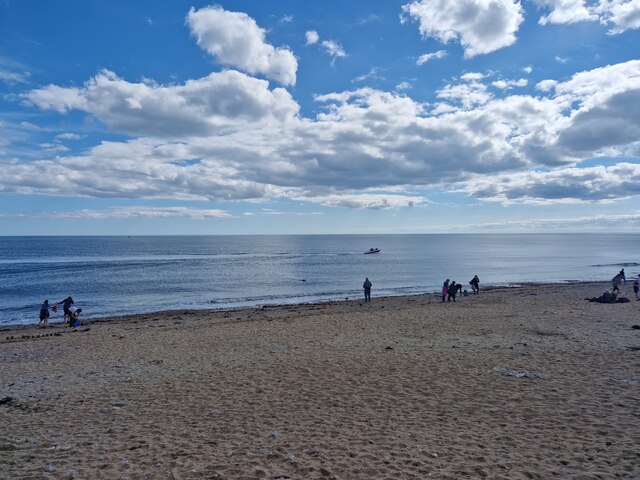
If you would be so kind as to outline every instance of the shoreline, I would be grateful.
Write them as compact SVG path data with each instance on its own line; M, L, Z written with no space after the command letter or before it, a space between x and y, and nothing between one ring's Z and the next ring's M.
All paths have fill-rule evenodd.
M583 299L602 293L608 281L485 289L458 302L441 304L436 294L345 301L209 312L176 310L91 321L78 328L39 329L33 325L0 334L0 475L9 478L243 478L337 479L440 478L576 478L587 479L640 477L640 416L640 329L636 329L640 303L596 304ZM628 296L632 285L625 285L622 292Z
M112 315L101 317L82 316L81 320L83 324L92 324L98 322L116 322L132 320L149 316L174 315L181 312L188 315L205 314L211 314L230 312L256 311L264 309L314 306L319 305L330 305L363 301L360 297L346 297L342 299L333 299L299 303L279 303L230 307L194 309L177 309L157 310L119 315ZM489 284L481 287L481 293L504 289L514 289L530 287L544 287L574 285L581 285L586 286L599 285L605 289L611 282L593 281L566 280L561 282L521 282L506 284ZM47 326L42 326L36 323L15 323L0 324L0 332L12 330L35 328L47 328L62 327L69 328L61 321L50 322ZM389 295L373 298L378 300L410 298L428 296L440 296L439 290L417 294L399 295ZM473 293L469 292L467 297L473 297Z

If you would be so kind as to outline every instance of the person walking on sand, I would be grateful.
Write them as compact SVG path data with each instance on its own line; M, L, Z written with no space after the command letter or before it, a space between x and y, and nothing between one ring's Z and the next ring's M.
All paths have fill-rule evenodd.
M634 279L633 290L635 295L635 299L638 300L640 300L639 296L640 286L640 282L636 279L635 281Z
M449 284L450 280L448 279L446 279L446 280L443 284L441 293L442 297L442 303L444 303L446 298L448 294Z
M48 320L50 316L48 299L45 299L44 302L41 307L39 314L39 325L48 325Z
M479 279L478 275L475 275L471 281L468 283L472 286L472 290L474 294L478 294L479 292Z
M371 290L372 284L368 278L367 276L363 284L365 302L369 302L371 298Z

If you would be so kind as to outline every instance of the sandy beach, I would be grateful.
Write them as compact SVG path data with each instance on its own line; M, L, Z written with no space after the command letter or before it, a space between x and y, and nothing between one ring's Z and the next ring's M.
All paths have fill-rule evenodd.
M630 283L622 288L632 302L611 305L586 302L584 298L601 295L607 283L579 283L490 289L443 305L433 293L418 296L377 298L374 288L371 303L353 300L312 305L279 306L215 312L174 311L86 322L82 327L7 327L0 329L0 478L271 479L420 479L424 478L579 479L640 478L640 328L640 302L634 301Z

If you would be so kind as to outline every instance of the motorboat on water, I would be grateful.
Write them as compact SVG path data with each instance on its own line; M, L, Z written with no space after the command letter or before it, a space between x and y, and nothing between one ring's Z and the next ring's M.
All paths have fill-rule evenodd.
M370 248L369 250L364 252L364 254L369 254L380 253L380 249L378 248Z

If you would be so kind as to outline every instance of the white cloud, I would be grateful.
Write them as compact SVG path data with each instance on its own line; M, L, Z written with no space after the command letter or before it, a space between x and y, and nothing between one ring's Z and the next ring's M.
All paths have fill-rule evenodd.
M358 82L362 82L371 79L378 80L383 79L383 78L380 73L380 69L377 67L372 67L367 74L361 75L356 77L351 81L354 83Z
M523 78L516 80L506 80L502 79L491 82L492 86L502 90L507 90L511 89L515 87L524 87L528 85L528 80Z
M8 70L0 67L0 81L4 82L10 85L17 83L27 83L29 78L31 74L28 72L19 72Z
M438 50L438 51L421 55L416 62L416 64L420 66L429 61L433 59L440 59L446 56L447 52L444 50Z
M487 90L487 86L481 83L476 79L483 77L479 74L465 74L460 78L467 81L464 83L448 85L437 91L437 98L451 102L460 103L464 109L470 109L475 106L487 103L493 97Z
M85 138L85 135L83 135L72 133L61 133L63 134L59 134L54 137L58 140L77 140Z
M336 58L343 58L347 57L347 54L339 43L333 40L326 40L321 42L321 45L324 49L332 58L332 64L334 63Z
M64 211L42 212L33 213L29 212L23 213L11 213L0 214L0 216L10 217L49 218L74 218L98 220L105 219L148 218L179 218L208 219L229 218L233 217L227 212L219 209L201 209L186 207L159 207L137 206L128 206L126 207L113 207L102 210L93 210L87 209Z
M89 112L116 131L143 136L127 141L106 141L78 155L61 155L49 160L4 162L0 174L0 192L49 195L190 200L259 200L283 198L358 208L392 208L416 196L376 192L407 191L463 185L469 195L505 201L605 201L617 192L594 179L589 190L577 188L587 180L588 169L570 170L583 160L603 155L622 158L640 154L640 59L578 73L566 81L548 80L538 83L537 96L504 94L497 99L486 90L491 77L472 71L438 91L439 105L425 105L406 95L366 88L315 96L322 113L312 118L299 117L297 104L285 89L269 90L268 83L234 71L221 72L180 85L131 84L105 71L82 87L66 88L51 86L29 92L23 97L37 107L64 112L73 109ZM622 162L600 175L622 196L636 195L633 185L622 182L626 177L639 184L636 171ZM547 173L528 176L523 173L542 169ZM572 187L561 189L564 176Z
M586 168L566 168L543 172L530 172L499 176L492 178L480 178L467 183L464 188L466 192L477 198L508 203L515 202L539 204L588 202L607 202L640 194L640 164L621 163L609 167L601 166Z
M559 56L555 56L554 59L559 63L566 64L568 60L565 58Z
M22 97L30 103L46 110L54 110L62 113L75 109L90 113L116 131L132 135L175 136L209 135L244 126L273 121L281 122L296 117L299 107L288 92L282 88L270 89L267 81L253 78L232 70L211 74L204 78L188 81L182 85L163 86L144 83L129 83L111 72L104 70L80 88L74 87L65 88L53 85L30 91Z
M552 24L568 24L576 22L597 20L597 16L590 12L586 5L584 0L533 0L538 6L552 9L548 15L540 17L539 22L541 25Z
M306 45L310 45L315 44L319 41L319 34L315 31L308 31L305 33L306 41Z
M364 193L362 194L332 194L321 196L309 196L296 198L296 199L328 206L337 207L343 207L359 209L392 209L422 205L427 202L423 197L399 195L395 194L380 194Z
M593 11L599 15L600 22L611 27L609 33L614 34L619 34L629 29L635 29L640 28L640 0L601 0L598 5Z
M581 21L598 21L602 24L610 27L609 34L619 34L629 29L640 28L640 0L601 0L588 3L584 0L533 0L537 5L551 11L548 15L540 17L539 23L545 25L549 23L554 24L568 24Z
M524 73L531 74L533 70L534 69L530 66L525 66L527 67L523 67L522 70Z
M411 89L412 87L411 83L407 82L408 81L403 81L396 85L395 90L397 91L401 91Z
M536 84L535 88L540 91L545 92L547 92L555 88L558 83L556 80L546 79L548 80L543 80Z
M253 19L244 13L227 11L220 7L207 7L197 10L192 7L187 16L187 23L196 39L199 46L218 59L222 64L239 68L251 74L262 74L285 85L292 85L296 84L297 61L292 52L285 48L276 48L265 42L265 30L259 27Z
M419 28L423 37L432 37L443 43L447 43L451 41L459 41L465 52L467 58L482 54L486 54L511 45L516 42L516 33L524 18L522 6L519 1L511 0L416 0L401 7L404 13L419 22Z

